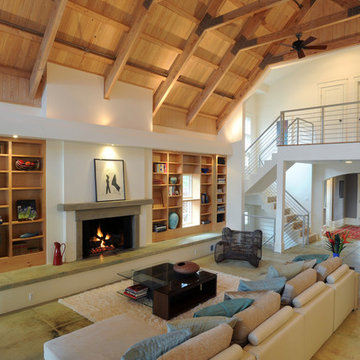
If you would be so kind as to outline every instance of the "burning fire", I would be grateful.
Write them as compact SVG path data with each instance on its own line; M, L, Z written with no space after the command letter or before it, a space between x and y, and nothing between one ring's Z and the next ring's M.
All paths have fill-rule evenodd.
M96 235L90 240L93 242L100 242L100 246L98 246L91 248L91 254L98 254L106 251L115 249L115 246L112 244L108 245L107 246L105 242L111 239L111 236L107 233L104 237L104 235L101 229L100 224L97 229Z

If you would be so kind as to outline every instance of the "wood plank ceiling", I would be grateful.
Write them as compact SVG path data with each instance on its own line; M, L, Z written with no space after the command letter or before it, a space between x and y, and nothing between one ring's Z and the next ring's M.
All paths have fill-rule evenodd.
M356 0L124 0L1 0L0 5L0 100L35 105L39 105L42 88L40 82L45 75L46 63L50 62L104 76L104 97L111 98L111 90L117 80L133 84L153 90L153 124L157 125L216 134L231 112L243 99L269 64L297 58L297 53L279 44L292 44L296 39L295 34L301 32L303 40L312 35L317 38L311 45L327 44L327 51L360 43L360 1ZM315 54L321 50L306 50L306 57Z

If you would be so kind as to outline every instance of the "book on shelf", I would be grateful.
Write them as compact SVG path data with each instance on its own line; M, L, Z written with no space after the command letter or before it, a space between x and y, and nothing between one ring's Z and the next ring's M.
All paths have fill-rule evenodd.
M159 173L167 173L167 164L165 163L154 163L154 172Z

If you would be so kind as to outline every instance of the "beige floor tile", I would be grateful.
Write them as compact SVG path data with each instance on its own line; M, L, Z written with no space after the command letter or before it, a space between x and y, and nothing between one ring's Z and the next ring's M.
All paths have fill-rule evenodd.
M56 301L40 306L33 307L34 312L44 321L52 327L57 329L61 326L81 320L83 317L77 313L66 307L60 304Z
M84 318L81 319L61 326L60 325L57 329L59 335L63 335L77 330L90 325L92 324L92 322Z

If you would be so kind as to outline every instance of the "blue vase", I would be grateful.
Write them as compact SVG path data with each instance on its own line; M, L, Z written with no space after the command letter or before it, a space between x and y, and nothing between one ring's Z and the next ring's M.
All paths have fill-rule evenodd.
M339 254L337 253L333 253L333 257L339 257Z
M179 217L177 213L173 212L171 214L170 212L169 219L169 228L171 229L175 229L177 226L179 221Z

